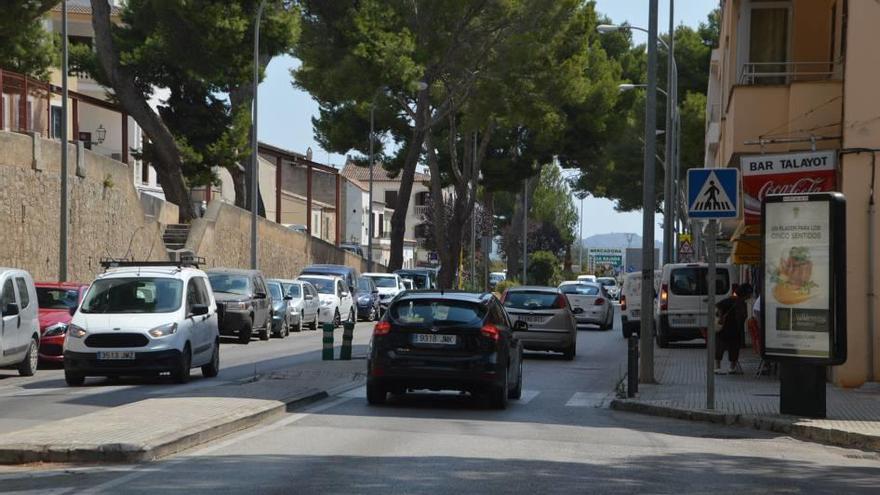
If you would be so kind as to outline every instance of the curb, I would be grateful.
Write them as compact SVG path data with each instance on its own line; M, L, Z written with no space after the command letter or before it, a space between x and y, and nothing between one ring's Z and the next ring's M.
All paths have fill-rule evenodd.
M707 410L697 410L653 404L630 400L613 399L608 407L615 410L678 419L752 428L758 430L780 433L803 440L840 447L880 451L880 436L869 435L832 428L828 428L798 423L797 419L726 413Z
M250 414L230 420L221 418L144 443L109 443L59 447L31 444L11 445L0 448L0 464L11 465L37 462L58 463L135 463L156 460L218 439L280 416L293 409L331 396L327 390L314 390L280 400L275 403L255 408Z

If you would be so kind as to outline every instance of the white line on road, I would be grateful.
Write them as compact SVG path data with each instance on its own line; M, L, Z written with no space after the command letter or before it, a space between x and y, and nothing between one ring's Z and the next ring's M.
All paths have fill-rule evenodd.
M602 392L597 393L577 392L576 391L566 403L566 407L601 407L609 394Z
M521 398L514 402L515 403L523 404L523 405L527 404L540 394L540 391L534 390L522 390Z

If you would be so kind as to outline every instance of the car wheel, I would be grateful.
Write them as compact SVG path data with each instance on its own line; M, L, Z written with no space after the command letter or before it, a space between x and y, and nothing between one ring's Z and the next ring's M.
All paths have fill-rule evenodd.
M368 404L373 405L380 405L385 403L387 396L387 390L383 387L377 384L372 383L368 382L366 386L366 390L367 400Z
M37 370L39 357L38 352L38 339L31 339L30 345L26 354L23 360L18 367L19 374L22 376L33 376Z
M658 325L655 331L656 342L659 348L665 349L669 347L669 340L668 336L662 327L662 325Z
M522 394L522 359L520 358L517 375L517 381L516 385L513 389L509 391L508 395L508 399L520 399Z
M605 331L613 329L614 319L614 313L613 309L608 312L608 316L604 329Z
M219 374L220 366L220 358L219 341L215 342L214 350L211 361L207 364L201 367L202 374L204 377L211 378L215 377Z
M66 370L65 370L64 374L67 385L76 387L84 385L85 380L85 375Z
M370 311L367 318L367 321L372 322L376 320L377 315L377 311L375 307L376 306L371 306Z
M338 308L335 309L335 310L333 322L334 327L338 327L340 326L342 322L341 320L341 316Z
M494 387L490 392L489 400L491 408L501 410L506 409L508 400L508 387L509 383L508 374L509 370L505 370L504 376L502 384Z
M259 334L259 339L262 341L268 341L270 338L270 332L272 324L271 316L266 322L264 328L260 330Z
M293 331L297 333L302 332L304 324L304 312L301 312L298 321L297 325L295 326Z
M187 343L183 351L177 368L172 371L171 375L174 382L179 384L183 384L188 382L190 378L191 362L192 358L190 345Z
M249 324L244 326L239 330L239 334L238 336L240 344L244 344L246 345L250 343L253 325L253 320L251 320Z
M310 327L311 330L315 331L318 329L319 325L319 317L317 311L314 318L314 319Z
M576 353L576 346L577 345L573 344L563 351L563 358L568 361L570 361L574 360Z

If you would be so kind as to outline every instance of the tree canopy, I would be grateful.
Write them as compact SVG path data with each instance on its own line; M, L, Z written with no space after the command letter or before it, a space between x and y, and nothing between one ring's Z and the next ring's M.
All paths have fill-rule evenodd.
M38 79L47 80L50 68L58 65L59 55L57 40L42 25L46 13L57 4L58 0L9 0L2 3L0 19L0 67L28 75Z

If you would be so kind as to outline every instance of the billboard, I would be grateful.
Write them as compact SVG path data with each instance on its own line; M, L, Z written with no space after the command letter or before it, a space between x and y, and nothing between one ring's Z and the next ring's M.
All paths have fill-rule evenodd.
M625 249L621 248L588 248L587 253L587 260L590 271L598 275L613 274L617 274L623 269L625 257Z

